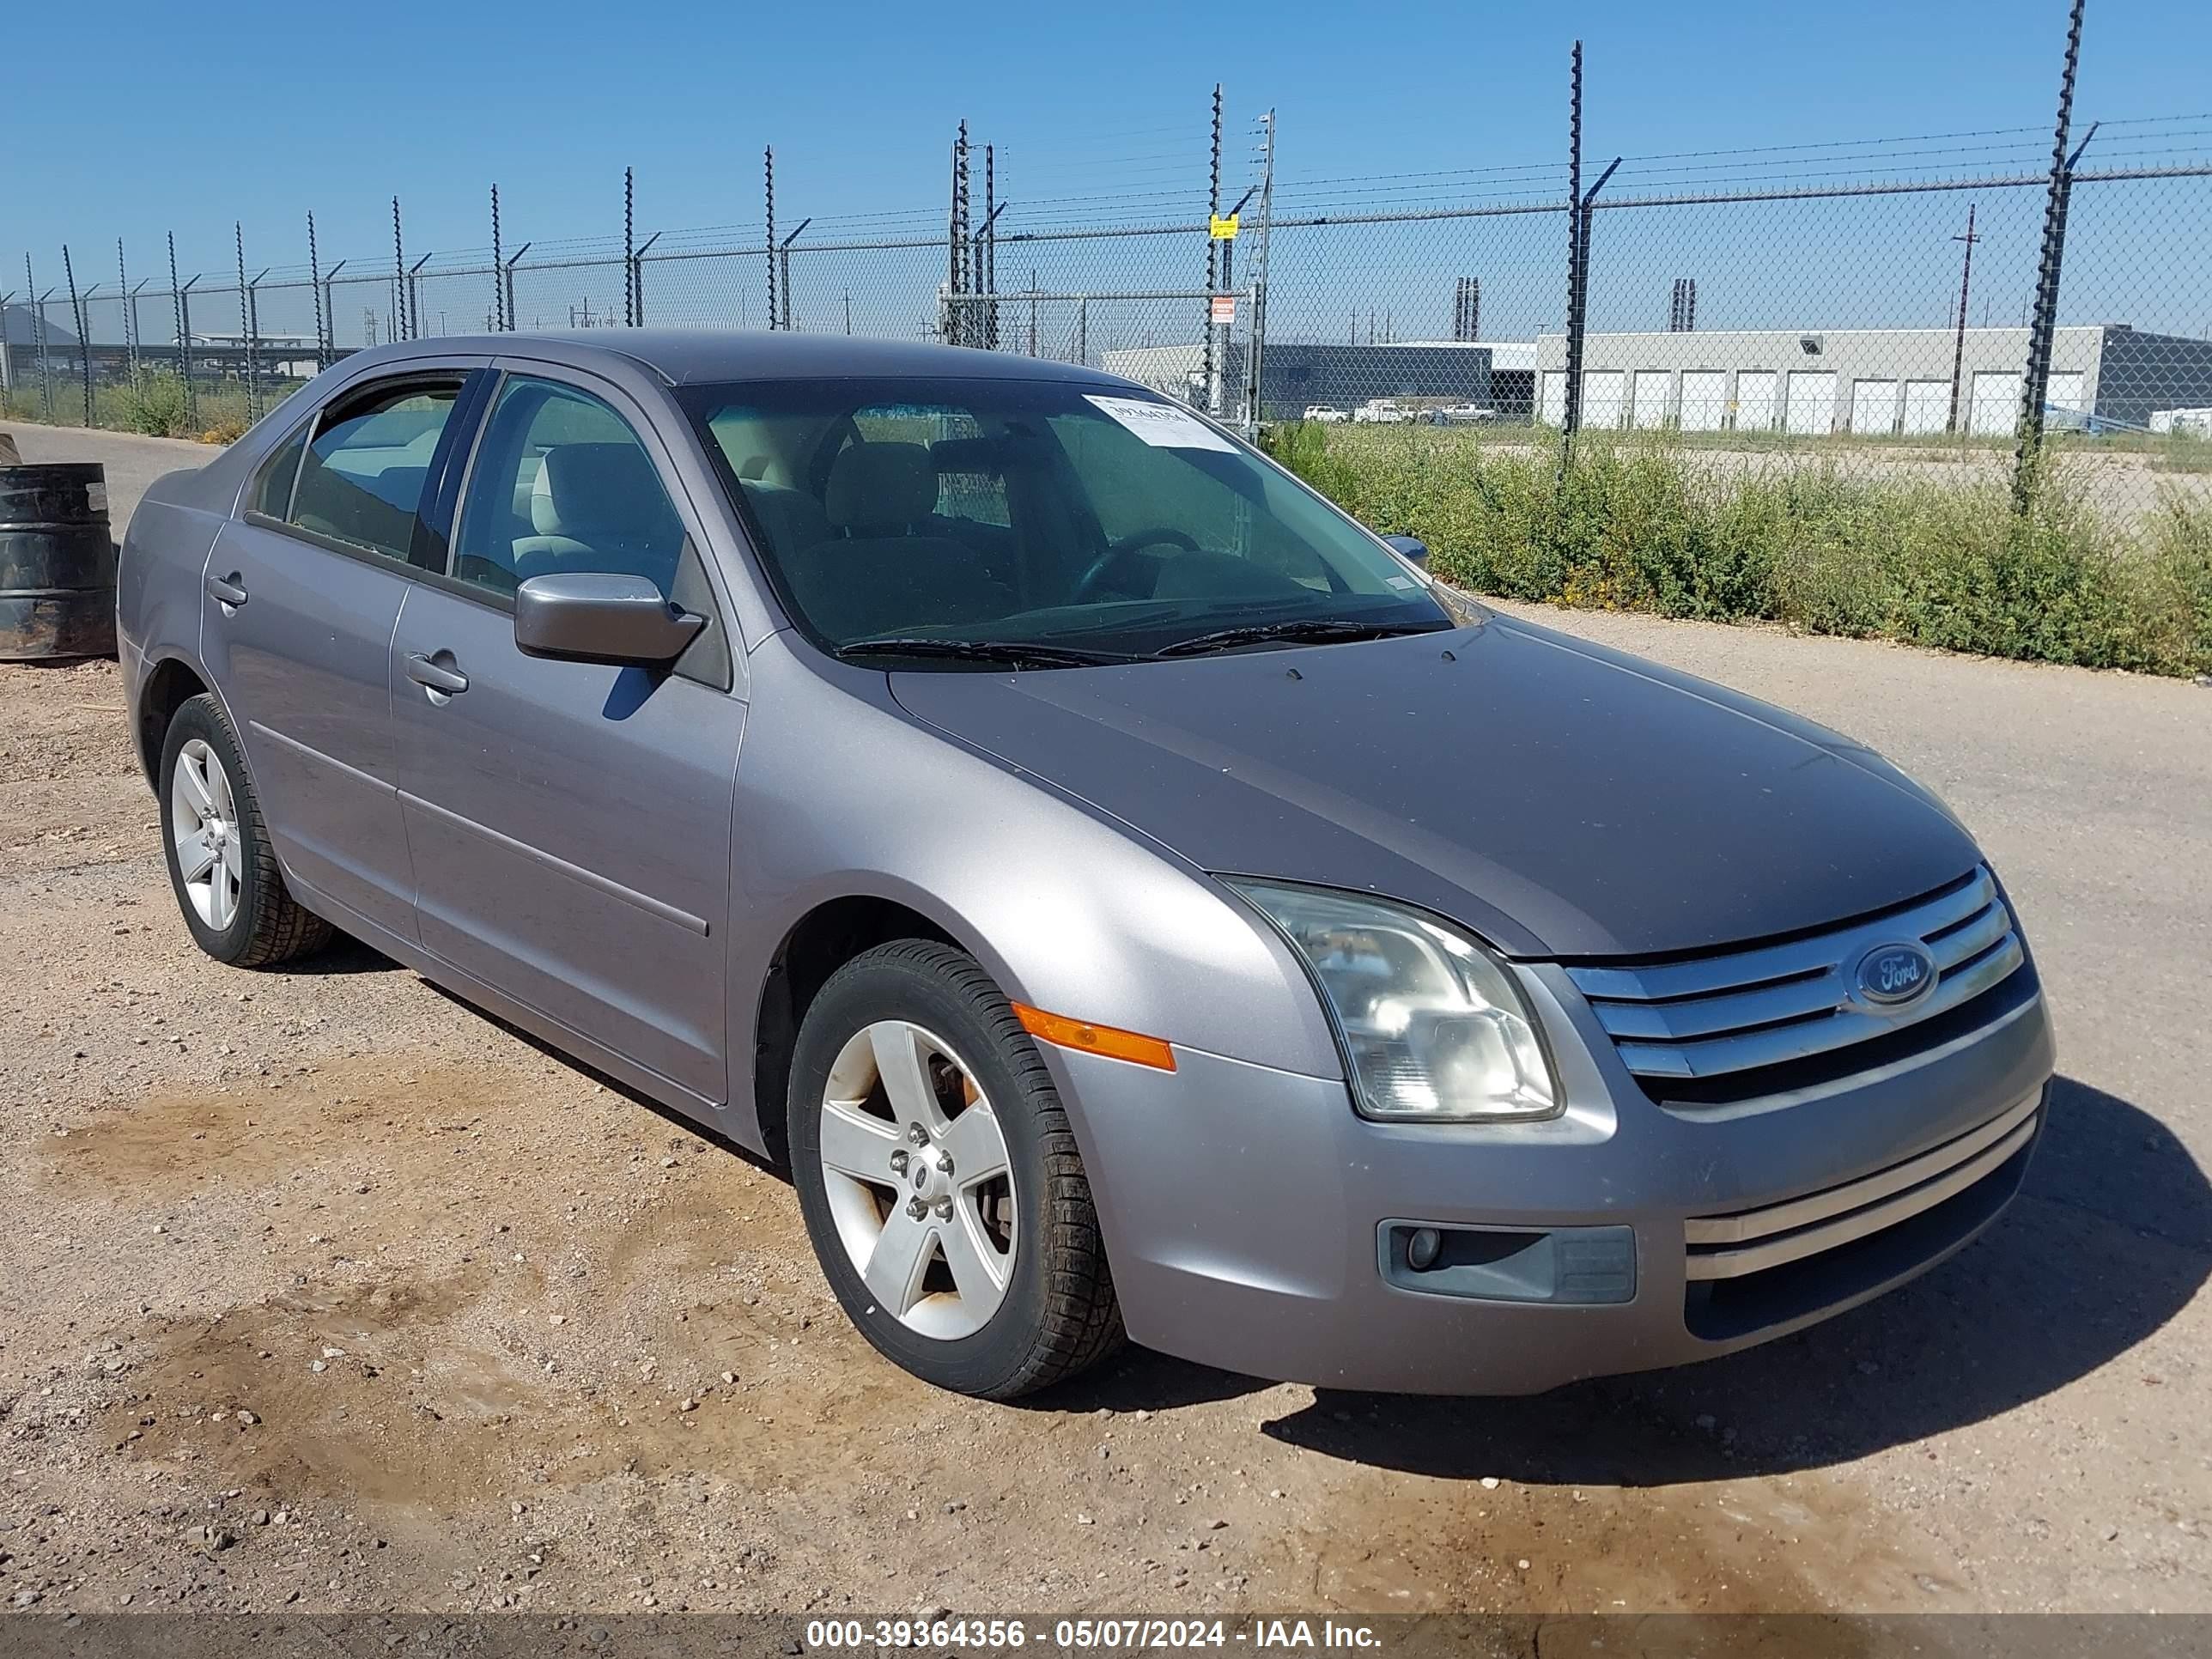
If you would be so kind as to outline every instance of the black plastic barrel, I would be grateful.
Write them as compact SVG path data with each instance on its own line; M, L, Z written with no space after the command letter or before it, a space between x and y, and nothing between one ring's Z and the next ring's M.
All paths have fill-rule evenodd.
M116 552L111 532L103 466L96 463L61 463L0 467L0 661L114 655Z

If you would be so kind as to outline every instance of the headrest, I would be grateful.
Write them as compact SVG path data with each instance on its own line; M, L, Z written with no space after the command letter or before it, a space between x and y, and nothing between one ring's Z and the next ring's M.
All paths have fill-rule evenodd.
M1000 476L1007 470L1009 443L995 435L939 440L929 446L933 461L939 475Z
M931 515L939 499L939 479L928 447L920 444L886 441L851 445L836 458L824 490L824 508L832 532L862 533L883 531L898 532Z
M635 443L617 442L560 444L544 453L532 492L530 507L532 526L540 536L561 535L590 543L596 530L634 527L649 514L658 517L666 495L647 455Z

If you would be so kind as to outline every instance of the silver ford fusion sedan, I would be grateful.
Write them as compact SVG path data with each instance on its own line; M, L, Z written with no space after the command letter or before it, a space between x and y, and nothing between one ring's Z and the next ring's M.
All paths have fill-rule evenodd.
M415 342L348 357L205 469L162 479L132 519L118 575L123 667L183 921L209 954L240 968L286 963L341 931L787 1169L829 1285L877 1349L933 1383L1003 1399L1068 1377L1123 1339L1237 1370L1337 1387L1501 1394L1712 1356L1798 1328L1900 1284L1967 1243L2017 1190L2039 1128L2054 1052L2036 972L2009 902L1967 832L1931 795L1861 744L1726 690L1487 611L1428 578L1419 544L1384 542L1186 407L1084 367L852 337L637 332Z

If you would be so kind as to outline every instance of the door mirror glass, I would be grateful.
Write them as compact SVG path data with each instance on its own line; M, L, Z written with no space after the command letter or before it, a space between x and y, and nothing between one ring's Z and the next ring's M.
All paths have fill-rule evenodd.
M1404 535L1389 535L1381 539L1411 562L1425 568L1430 558L1429 550L1425 544L1418 538Z
M581 572L536 576L522 581L515 592L514 629L517 647L524 654L543 658L621 665L661 667L672 663L699 632L706 619L672 605L653 581L638 575Z

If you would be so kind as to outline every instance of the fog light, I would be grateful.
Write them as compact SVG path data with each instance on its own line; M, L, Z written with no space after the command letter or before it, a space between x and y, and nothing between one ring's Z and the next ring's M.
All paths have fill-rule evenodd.
M1415 1271L1425 1272L1435 1264L1441 1249L1441 1236L1436 1229L1423 1227L1412 1231L1407 1243L1407 1259L1409 1266Z

